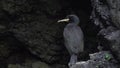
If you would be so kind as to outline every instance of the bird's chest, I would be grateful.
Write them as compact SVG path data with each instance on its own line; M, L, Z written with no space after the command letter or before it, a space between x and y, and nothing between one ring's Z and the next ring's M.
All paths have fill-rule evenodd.
M70 24L66 25L66 27L64 29L64 31L70 31L68 32L73 31L74 31L79 28L78 27L78 26L74 24Z
M64 30L63 34L65 39L69 39L70 42L70 40L74 41L71 39L76 39L74 40L78 39L77 40L81 39L81 37L83 34L79 26L75 25L67 25L64 29Z

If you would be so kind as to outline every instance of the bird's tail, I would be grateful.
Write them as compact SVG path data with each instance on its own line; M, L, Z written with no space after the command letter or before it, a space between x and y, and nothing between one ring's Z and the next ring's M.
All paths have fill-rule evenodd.
M70 60L68 64L69 68L71 68L71 66L73 66L77 61L77 55L76 54L72 54Z

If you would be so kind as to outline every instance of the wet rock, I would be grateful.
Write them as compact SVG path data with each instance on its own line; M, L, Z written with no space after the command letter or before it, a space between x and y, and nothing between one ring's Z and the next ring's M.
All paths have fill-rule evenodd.
M114 55L116 55L118 60L120 60L119 57L120 59L120 50L119 52L120 46L120 41L119 43L120 39L120 30L116 30L109 27L109 28L99 31L103 34L101 35L104 35L104 38L107 39L110 47L111 51L113 51Z
M112 53L111 55L109 51L100 51L102 52L93 53L95 54L90 54L90 60L86 61L77 62L76 64L69 68L118 68L118 67L115 60L112 55Z

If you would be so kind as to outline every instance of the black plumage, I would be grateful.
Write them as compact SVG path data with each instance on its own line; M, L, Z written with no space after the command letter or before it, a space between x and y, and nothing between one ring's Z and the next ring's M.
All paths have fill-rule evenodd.
M69 64L70 66L75 63L77 62L77 55L84 50L84 42L83 37L84 39L83 33L80 27L78 26L79 22L79 18L75 15L68 15L66 18L66 19L59 20L58 22L68 22L68 23L65 27L63 32L64 40L66 42L64 42L67 49L71 56L71 58Z

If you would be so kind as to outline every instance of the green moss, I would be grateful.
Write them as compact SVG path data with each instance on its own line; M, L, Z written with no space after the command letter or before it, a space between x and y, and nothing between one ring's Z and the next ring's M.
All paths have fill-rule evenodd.
M105 57L105 59L109 61L111 58L112 57L108 54L106 54Z

